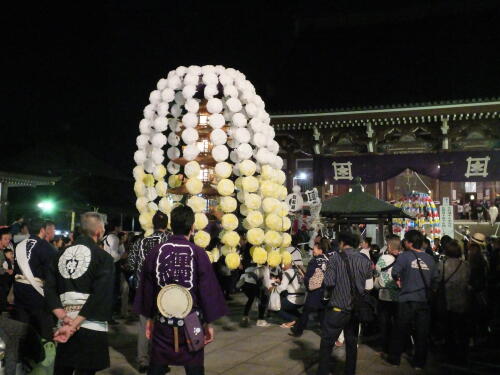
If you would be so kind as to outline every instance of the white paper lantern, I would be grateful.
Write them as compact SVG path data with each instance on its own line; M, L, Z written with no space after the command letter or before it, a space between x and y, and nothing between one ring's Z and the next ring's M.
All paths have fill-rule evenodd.
M232 97L226 101L226 104L230 111L234 112L238 112L242 109L242 105L240 101L236 98L234 97Z
M237 128L234 133L233 136L239 143L248 143L250 140L250 135L249 131L245 128Z
M243 114L239 112L237 113L235 113L232 117L232 122L235 127L245 127L247 124L247 120L244 114Z
M182 121L183 125L187 128L193 128L197 126L198 122L198 116L194 113L187 113L182 117Z
M160 133L156 133L151 139L151 144L156 148L162 148L167 142L167 138L164 134Z
M196 144L189 144L191 145L187 145L183 150L183 156L186 160L190 161L195 159L198 155L201 152Z
M218 90L216 85L215 84L213 85L206 85L204 89L204 95L205 99L210 99L214 97L214 96L218 94ZM221 109L222 111L222 108Z
M265 128L265 125L260 119L254 118L252 119L251 119L249 123L252 130L253 131L256 133L257 132L263 132Z
M151 120L155 118L156 113L155 111L156 107L154 104L150 104L146 106L143 111L144 118Z
M167 139L170 146L178 146L180 142L180 138L176 133L172 132L171 132L168 137Z
M217 114L221 112L223 108L223 104L221 100L217 98L212 98L208 100L207 105L207 109L210 113L214 114L218 113Z
M176 159L180 157L180 152L179 148L175 147L169 147L167 150L167 157L171 160Z
M245 160L251 158L253 153L252 152L252 147L247 143L243 144L241 144L237 149L238 156L240 160Z
M218 81L219 81L217 76L216 74L212 72L204 73L204 74L202 78L203 83L204 83L207 85L217 85Z
M189 178L194 177L198 177L201 169L199 163L195 161L190 161L185 165L184 170L185 175Z
M165 88L166 88L167 84L167 80L165 78L161 78L158 82L157 85L157 89L161 91L162 90Z
M159 90L155 90L151 92L149 98L150 103L155 104L156 104L160 103L161 99L161 93Z
M212 155L214 159L218 162L220 162L224 161L228 158L229 154L229 152L226 146L224 145L217 145L219 146L215 146L212 150Z
M174 96L174 101L180 106L186 105L185 104L186 100L183 95L182 92L183 91L177 91Z
M199 76L197 75L190 74L186 74L184 78L184 85L187 86L194 86L198 85L199 81Z
M195 85L188 85L184 87L182 91L183 95L186 100L191 98L195 95L197 90Z
M163 162L164 158L163 150L161 149L156 148L152 151L151 155L152 161L153 159L154 164L160 164Z
M187 100L186 99L185 108L188 112L194 113L197 113L199 109L199 102L195 99L191 98Z
M182 141L188 145L195 143L199 138L198 132L196 129L192 128L186 128L182 133Z
M201 67L196 65L192 65L188 67L187 72L189 74L200 75L202 73L201 68Z
M217 114L213 114L208 117L208 122L211 127L215 129L216 129L220 128L224 126L225 122L224 116L218 113Z
M224 86L223 92L225 97L230 97L237 98L238 96L238 91L236 87L232 85L226 85L228 86Z
M134 161L135 161L137 165L142 165L145 161L147 157L146 158L146 154L144 150L139 150L134 153Z
M147 119L142 119L139 124L139 129L141 134L149 134L151 131L151 122Z
M232 167L229 163L225 162L220 162L216 164L215 168L215 172L218 178L226 178L230 177L232 171Z
M180 165L175 163L172 161L170 161L167 165L167 169L168 173L174 175L178 173L179 173L180 169Z
M240 159L239 158L237 150L232 150L230 153L230 160L234 163L238 163Z
M144 149L149 143L149 136L144 134L140 134L136 139L136 143L138 148L140 149Z
M181 80L180 79L177 75L173 75L169 78L167 78L167 86L172 89L175 90L180 88L182 84Z
M216 146L225 144L227 140L227 135L225 131L221 129L214 129L210 134L210 139L212 143Z
M168 115L169 111L169 107L168 103L163 102L157 105L157 112L159 117L165 117Z
M168 119L164 117L161 117L154 120L154 127L157 132L162 132L168 129Z
M178 76L181 77L185 75L187 71L187 68L184 66L180 66L178 67L177 67L175 71Z
M172 118L170 119L169 120L169 127L172 132L179 132L181 129L182 123L177 120L176 118Z
M170 88L165 88L161 93L161 98L164 102L168 103L174 100L175 96L175 92L174 90Z

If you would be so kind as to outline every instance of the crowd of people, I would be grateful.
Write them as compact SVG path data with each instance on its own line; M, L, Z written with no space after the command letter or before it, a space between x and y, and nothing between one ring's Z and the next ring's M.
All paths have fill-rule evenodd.
M46 220L16 221L12 226L0 228L0 308L3 313L0 322L0 337L9 342L5 365L8 373L23 373L38 367L52 367L56 374L92 374L109 366L107 333L109 324L117 324L117 318L138 319L137 363L139 372L163 374L169 371L169 365L184 365L187 374L203 374L203 346L214 340L215 334L209 323L228 313L225 300L230 300L232 294L240 292L247 298L242 310L241 326L270 327L276 320L291 336L300 337L306 329L316 328L321 336L318 374L329 374L332 348L344 346L346 354L345 374L355 374L359 335L375 337L374 346L389 365L398 366L404 353L410 353L411 363L416 369L425 367L429 351L434 357L456 365L466 365L470 350L487 344L491 329L491 322L499 317L499 305L495 298L500 290L500 240L476 233L460 243L447 236L432 240L416 229L405 233L403 240L397 235L388 235L382 248L347 228L333 239L317 236L310 252L297 247L303 236L297 235L289 250L293 263L272 267L254 262L251 246L242 235L238 250L243 261L237 270L229 270L222 255L213 265L205 252L192 243L194 215L190 208L181 206L172 211L170 224L167 215L157 211L153 218L154 232L147 236L124 232L118 223L111 221L105 231L103 217L96 213L83 214L77 234L64 238L55 235L55 223ZM192 312L184 318L163 319L158 311L157 298L162 288L174 283L188 291L192 299ZM203 340L193 350L193 340L182 327L189 324L199 327ZM254 301L259 303L256 323L251 318Z

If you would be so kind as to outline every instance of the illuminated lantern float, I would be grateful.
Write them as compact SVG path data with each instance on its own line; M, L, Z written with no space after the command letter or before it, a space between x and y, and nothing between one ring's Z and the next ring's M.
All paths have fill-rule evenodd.
M413 229L423 230L427 226L428 228L427 233L433 238L441 237L440 220L438 211L430 195L425 193L417 192L412 192L399 200L394 206L400 207L411 216L415 218L415 220L407 219L394 219L393 231L396 233L406 232Z
M254 86L237 70L220 66L182 66L169 72L167 78L159 79L156 90L151 92L148 105L144 109L144 116L139 125L140 134L137 138L138 149L133 156L137 165L134 170L136 201L141 226L149 236L153 230L152 217L158 209L168 215L177 204L187 204L195 213L195 232L194 240L197 245L208 250L208 255L212 261L217 261L221 252L226 258L226 263L232 270L240 265L240 255L235 251L241 237L236 230L241 225L245 228L247 240L253 245L251 252L255 262L261 264L267 263L272 266L292 261L285 248L291 245L291 237L287 232L291 225L286 204L287 190L284 185L286 177L282 170L283 160L278 155L279 147L263 100L256 94ZM219 236L222 245L220 249L207 249L212 238L206 230L209 223L208 214L218 219L223 229Z

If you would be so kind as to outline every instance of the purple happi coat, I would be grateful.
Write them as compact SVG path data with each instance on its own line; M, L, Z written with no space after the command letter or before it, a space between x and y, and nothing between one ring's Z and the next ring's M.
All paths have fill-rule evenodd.
M150 319L154 319L159 316L157 305L157 295L162 287L169 284L177 284L189 289L193 299L193 308L201 311L204 323L209 323L227 314L228 310L223 295L209 259L205 250L186 240L185 236L174 235L169 238L168 242L157 246L146 256L134 303L134 311ZM189 352L187 347L183 329L179 328L179 352L175 354L174 347L173 328L167 325L155 320L152 341L151 363L165 365L203 365L204 350Z

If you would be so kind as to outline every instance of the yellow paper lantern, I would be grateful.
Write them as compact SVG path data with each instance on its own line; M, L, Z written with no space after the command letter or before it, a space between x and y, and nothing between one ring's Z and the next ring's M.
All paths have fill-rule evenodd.
M248 177L244 177L242 182L242 186L245 192L253 193L259 190L259 181L253 176L246 176Z
M221 179L217 185L217 190L219 194L223 196L227 196L233 194L235 188L234 184L231 180L227 179Z
M156 180L160 180L164 178L166 176L167 172L167 171L164 165L161 164L156 166L153 172L153 175Z
M281 252L282 261L283 265L290 265L292 262L292 258L291 254L287 251L286 250Z
M168 181L168 185L172 188L176 188L182 185L182 176L177 174L178 175L173 175L169 176Z
M202 248L206 248L209 244L211 239L209 234L207 232L203 231L198 231L194 236L194 241L196 245Z
M283 218L280 218L278 215L274 214L268 214L265 219L265 223L267 227L268 228L275 231L281 231Z
M134 184L134 191L137 197L140 197L145 196L147 191L146 188L145 184L141 181L136 181Z
M252 228L258 227L262 225L264 220L262 213L259 211L249 211L247 215L246 220L249 226Z
M262 201L260 196L256 194L252 193L246 193L244 199L245 204L249 209L253 210L257 210L260 209Z
M223 234L221 241L222 243L231 247L235 247L239 244L240 238L239 234L237 232L233 231L228 231Z
M203 213L195 213L195 221L194 226L196 230L200 231L204 229L208 224L208 220L207 216Z
M203 188L203 184L201 180L197 177L187 178L186 187L187 191L192 195L196 195L201 193Z
M265 233L265 240L264 240L266 244L271 246L274 247L278 247L280 246L282 242L282 238L280 234L278 232L271 230L270 230Z
M256 163L250 160L245 160L241 162L240 161L239 167L240 173L245 176L253 176L256 170Z
M214 259L212 253L208 251L206 251L206 253L210 261L210 263L214 263Z
M270 180L272 179L274 175L273 168L269 165L263 165L261 168L261 175L262 179L266 180Z
M229 269L233 270L237 269L240 265L240 258L239 254L234 252L235 253L231 253L226 256L225 261L226 264Z
M133 170L133 175L135 180L138 181L142 181L145 174L144 169L143 167L138 165L139 166L134 167Z
M269 198L265 198L262 202L262 207L265 213L270 213L275 211L281 208L281 202L276 199L277 198L267 197Z
M275 189L275 184L272 182L267 180L263 180L265 181L262 181L260 188L261 195L264 197L274 197L276 188Z
M266 263L267 259L267 252L261 247L254 247L252 254L252 260L257 264L262 264Z
M168 185L163 179L157 182L155 186L156 191L159 197L164 197L167 195Z
M186 205L192 209L194 213L200 213L206 209L207 205L207 203L205 199L201 197L197 196L191 196L187 201Z
M286 248L290 246L292 242L292 238L290 234L288 233L283 233L282 236L282 242L281 247Z
M235 198L231 197L221 197L220 202L220 206L222 211L227 213L235 211L237 207L237 202Z
M221 224L224 230L231 231L235 230L238 226L238 220L235 214L226 214L224 215L223 215L221 220Z
M222 255L227 257L227 255L236 251L236 248L226 245L224 245L221 247L221 251Z
M260 245L264 242L265 234L263 230L259 228L253 228L247 231L247 239L250 244L255 245Z
M153 187L155 184L155 179L153 175L149 174L145 174L143 178L143 180L144 184L148 187Z
M269 253L268 254L267 262L270 267L276 267L280 265L282 260L282 257L279 251L274 250Z
M291 222L290 218L286 217L283 217L282 220L282 231L288 231L291 227Z
M163 197L159 202L158 207L160 211L166 214L168 214L170 213L172 209L172 205L170 201L165 197Z

